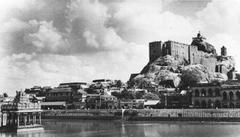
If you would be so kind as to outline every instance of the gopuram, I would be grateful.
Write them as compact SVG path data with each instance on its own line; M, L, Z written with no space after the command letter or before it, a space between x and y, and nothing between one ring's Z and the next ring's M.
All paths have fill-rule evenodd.
M1 124L0 131L5 132L16 132L34 130L43 130L43 128L41 124L41 106L39 102L36 102L30 101L29 96L24 93L25 92L17 91L17 94L14 99L13 102L10 102L1 106Z

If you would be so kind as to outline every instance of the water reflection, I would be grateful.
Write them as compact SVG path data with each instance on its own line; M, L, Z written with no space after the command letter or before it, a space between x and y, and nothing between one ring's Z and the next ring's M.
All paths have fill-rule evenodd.
M0 137L178 137L210 137L236 137L240 136L240 123L190 123L183 122L179 123L159 122L132 122L110 121L92 121L70 120L44 120L43 123L45 131L41 132L32 132L17 134L6 134L0 133Z

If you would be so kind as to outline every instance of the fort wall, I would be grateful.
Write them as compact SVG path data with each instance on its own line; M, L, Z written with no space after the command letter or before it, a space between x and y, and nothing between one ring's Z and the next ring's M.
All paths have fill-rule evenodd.
M160 41L157 41L149 43L149 58L150 62L151 62L155 60L159 57L162 56L162 42Z
M198 47L196 46L189 46L189 53L188 51L189 55L189 61L191 65L200 64L201 60L202 55L203 57L202 52L198 51Z
M191 45L190 47L189 45L189 61L191 65L200 64L201 64L207 67L207 69L211 72L215 72L215 68L217 67L215 67L217 63L217 59L214 55L206 53L207 52L199 51L197 46L195 46Z
M201 60L201 64L207 67L207 69L211 72L215 72L215 67L217 63L217 59L215 57L209 56L211 57L202 57Z
M189 58L188 53L188 49L189 45L186 44L173 41L167 41L166 43L165 41L162 51L164 56L165 55L170 55L176 58L180 58L188 61L189 60L188 56Z

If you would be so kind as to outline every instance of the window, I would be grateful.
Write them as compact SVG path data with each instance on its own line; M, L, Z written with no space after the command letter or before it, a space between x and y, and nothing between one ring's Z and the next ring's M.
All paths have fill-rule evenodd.
M227 93L225 92L223 92L223 100L227 100Z
M215 96L220 96L220 91L217 87L215 90Z
M240 92L238 90L236 93L237 100L240 100Z
M216 108L220 108L221 106L221 104L219 100L216 100L215 102L215 106Z
M232 100L233 100L233 96L234 97L232 90L229 94L229 99Z
M194 103L195 108L196 107L200 107L200 103L197 99Z
M212 108L213 105L211 100L209 98L207 106L208 108Z
M211 88L209 89L208 90L208 96L211 97L213 96L213 93Z
M204 108L206 108L206 102L203 100L201 103L201 107Z
M201 91L201 96L205 97L206 95L206 91L207 90L203 89Z
M197 88L195 91L195 97L199 97L199 90Z

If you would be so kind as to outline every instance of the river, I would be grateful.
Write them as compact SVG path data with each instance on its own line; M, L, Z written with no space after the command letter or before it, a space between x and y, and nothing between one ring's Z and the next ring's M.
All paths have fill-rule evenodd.
M240 123L214 123L206 122L202 123L198 122L132 122L110 121L99 121L77 120L43 120L44 131L29 132L25 132L16 134L10 133L0 133L0 137L240 137Z

